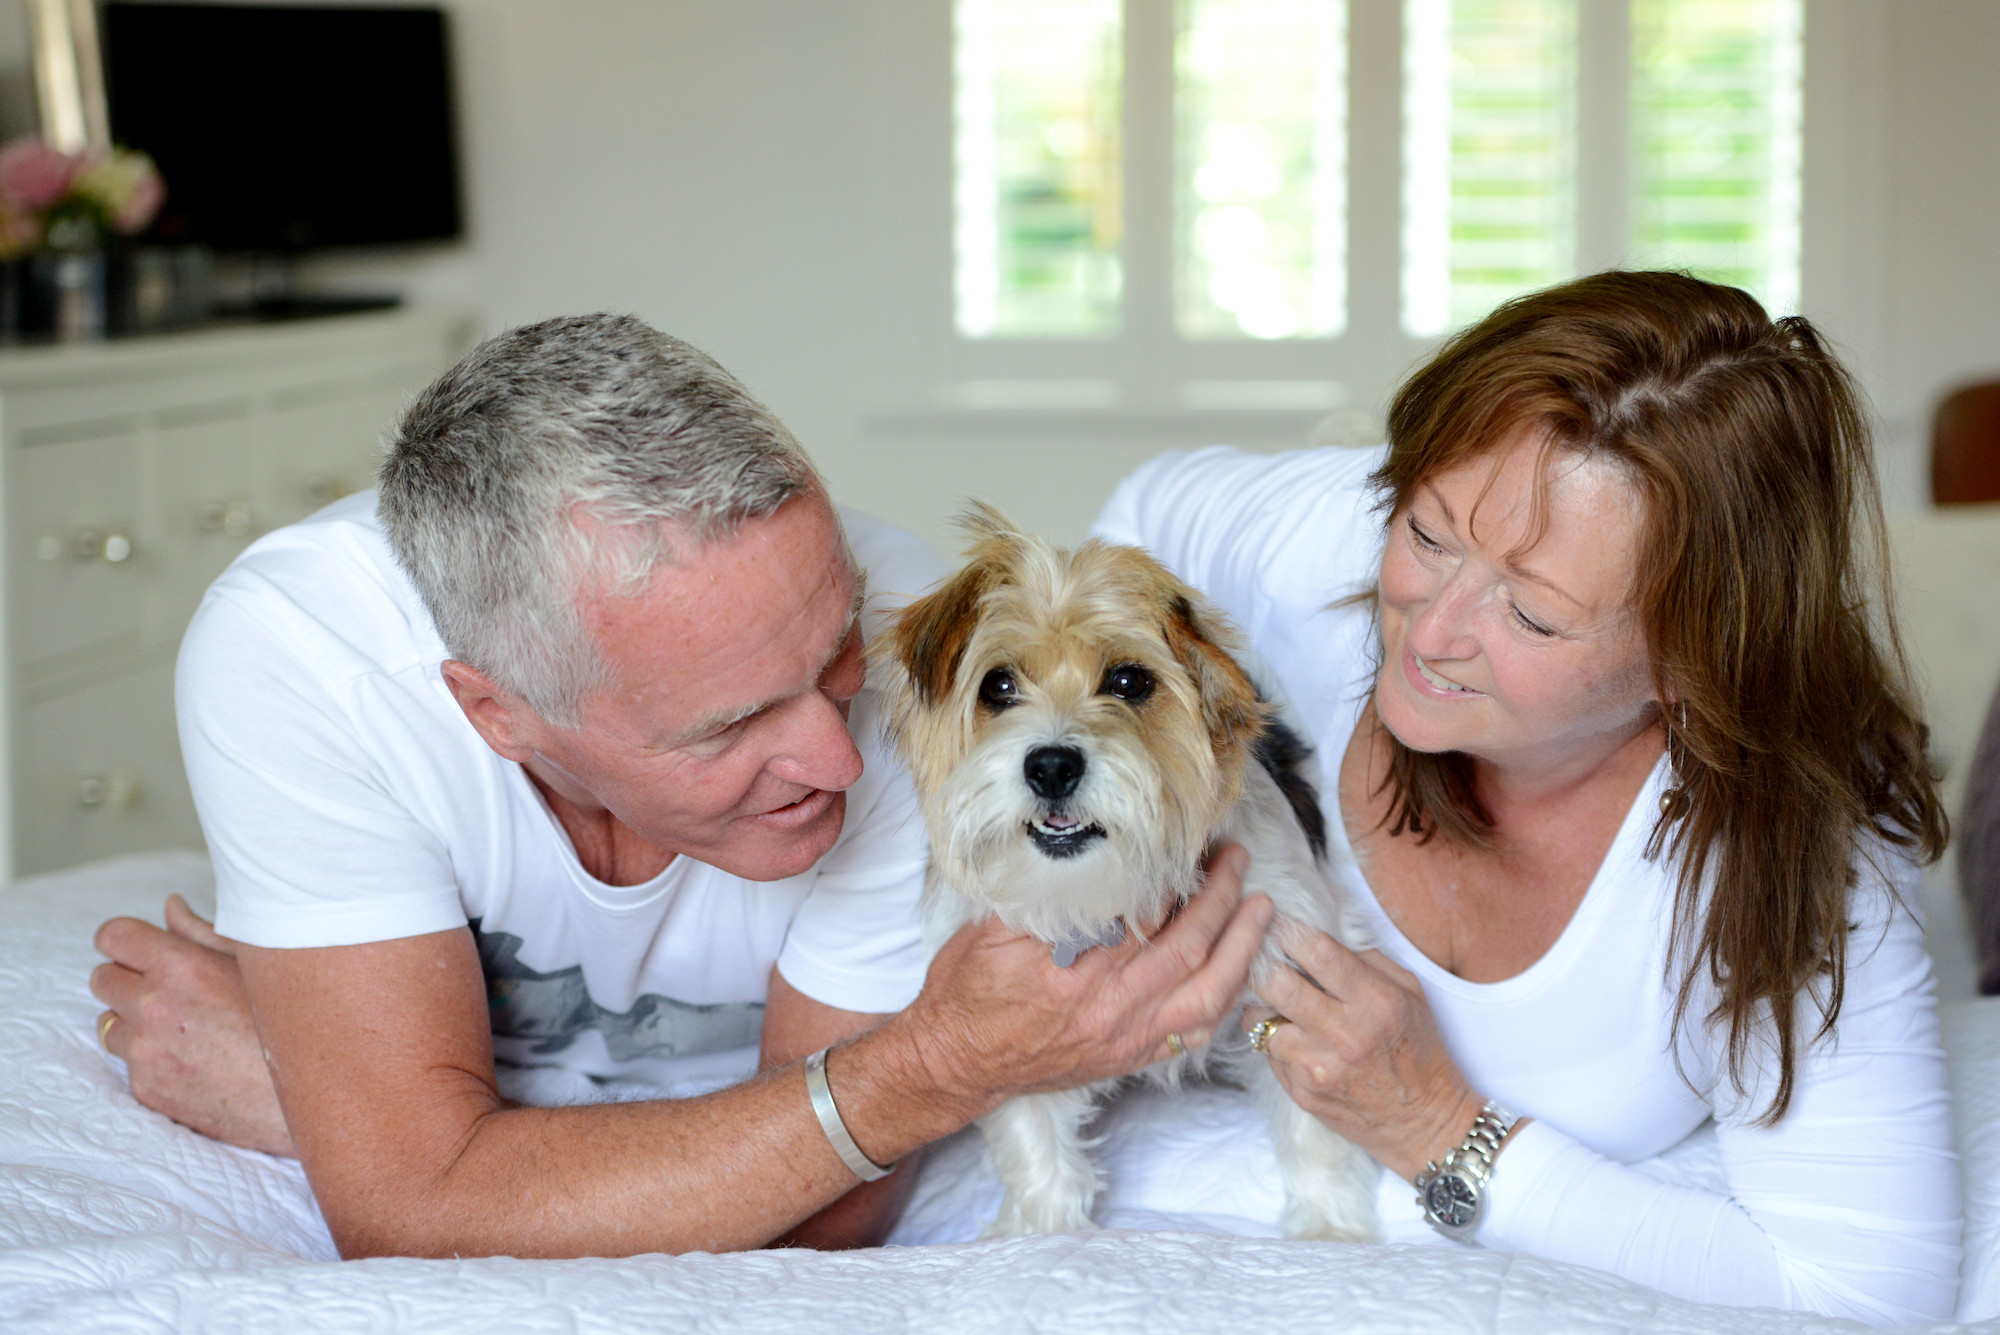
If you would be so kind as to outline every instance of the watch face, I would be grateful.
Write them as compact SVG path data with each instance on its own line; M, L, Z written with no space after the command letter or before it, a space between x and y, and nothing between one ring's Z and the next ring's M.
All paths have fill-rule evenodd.
M1451 1173L1443 1173L1434 1178L1426 1188L1425 1199L1427 1211L1435 1221L1450 1227L1465 1227L1470 1225L1477 1216L1478 1197L1469 1183Z

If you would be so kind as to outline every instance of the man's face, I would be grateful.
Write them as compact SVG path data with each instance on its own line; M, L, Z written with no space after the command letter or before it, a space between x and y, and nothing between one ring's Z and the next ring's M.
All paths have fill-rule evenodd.
M830 849L843 827L845 790L860 777L863 762L846 727L847 708L865 679L858 615L861 588L832 509L823 496L805 495L675 563L662 564L637 592L587 595L581 609L614 684L585 700L579 730L536 727L531 771L580 809L604 809L655 845L753 880L774 880L803 872Z

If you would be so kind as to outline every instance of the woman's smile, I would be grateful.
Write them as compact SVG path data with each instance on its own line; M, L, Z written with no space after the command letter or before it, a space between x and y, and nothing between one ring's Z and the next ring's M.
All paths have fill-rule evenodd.
M1412 649L1405 647L1406 674L1423 695L1434 698L1459 699L1475 698L1482 694L1439 673L1431 667Z

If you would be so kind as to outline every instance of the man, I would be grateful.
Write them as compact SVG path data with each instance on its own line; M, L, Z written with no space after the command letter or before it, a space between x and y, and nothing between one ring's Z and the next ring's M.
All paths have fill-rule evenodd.
M377 520L362 497L260 541L211 588L184 641L177 682L184 754L217 871L219 937L177 904L167 933L124 919L100 930L106 1045L128 1060L139 1098L200 1130L300 1159L342 1255L597 1255L876 1240L892 1220L907 1173L855 1185L1016 1094L1115 1076L1164 1057L1169 1032L1204 1041L1237 997L1270 913L1266 900L1240 902L1240 851L1222 859L1209 889L1145 946L1101 947L1062 971L1043 946L989 923L961 931L925 970L914 905L921 884L921 830L909 786L877 742L862 661L863 578L824 488L789 432L707 357L626 317L555 319L489 340L416 400L383 467ZM495 1054L509 1063L701 1093L689 1098L536 1109L503 1099ZM914 540L856 519L856 548L878 583L909 592L930 578ZM820 1091L798 1059L829 1047Z

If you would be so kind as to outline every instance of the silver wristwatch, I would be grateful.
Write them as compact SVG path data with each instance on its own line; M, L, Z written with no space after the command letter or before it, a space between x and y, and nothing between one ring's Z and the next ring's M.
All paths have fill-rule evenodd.
M1491 1175L1494 1159L1519 1119L1515 1114L1488 1100L1476 1118L1463 1143L1446 1154L1442 1163L1432 1160L1416 1178L1417 1203L1423 1207L1426 1220L1441 1233L1457 1241L1468 1242L1482 1221L1485 1209L1485 1187Z

